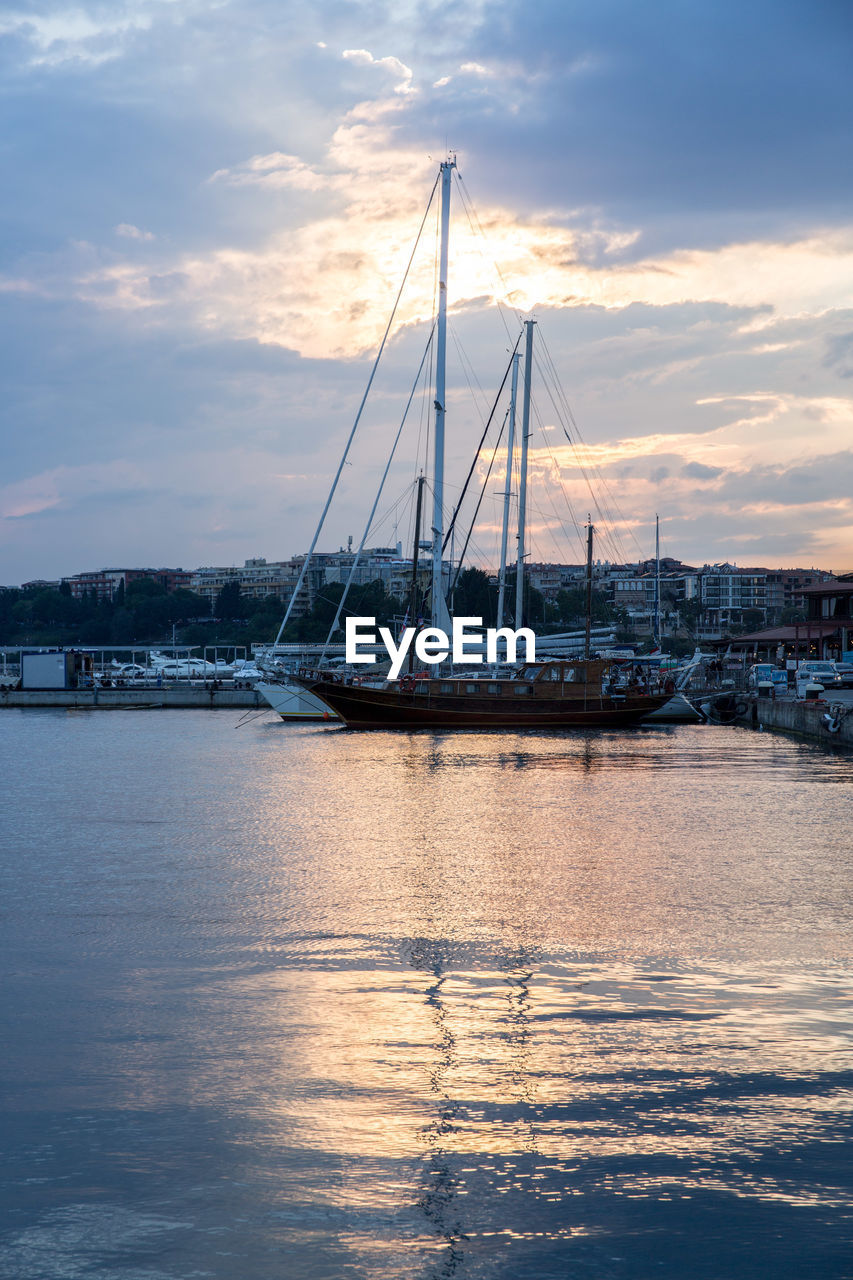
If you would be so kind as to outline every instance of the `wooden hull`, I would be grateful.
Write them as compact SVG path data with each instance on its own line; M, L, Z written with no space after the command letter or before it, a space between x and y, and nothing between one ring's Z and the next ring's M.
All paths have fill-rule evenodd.
M506 681L499 697L460 694L418 693L409 690L367 688L320 679L308 679L298 682L322 701L352 729L536 729L605 727L618 728L634 725L667 702L670 695L630 695L618 700L599 695L577 696L513 696Z

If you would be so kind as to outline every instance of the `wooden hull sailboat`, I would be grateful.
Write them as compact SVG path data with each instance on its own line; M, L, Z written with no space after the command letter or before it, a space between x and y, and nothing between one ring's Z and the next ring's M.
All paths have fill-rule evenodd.
M587 547L587 611L584 659L528 662L519 666L495 663L474 672L430 664L430 670L381 683L335 672L301 670L291 681L318 700L349 727L360 729L550 729L631 726L664 705L671 695L628 684L610 664L594 657L591 649L592 523L590 516ZM444 473L448 251L451 179L455 158L442 162L433 194L440 188L440 236L435 344L431 543L430 631L448 636L451 627L446 592L452 568L444 556L474 469L473 463L446 531L444 506ZM529 442L531 434L531 384L535 319L524 321L525 342L522 415L520 436L515 605L515 634L522 630L523 579L526 554L526 498ZM521 357L519 335L499 393L511 375L511 382L496 631L502 633L505 618L509 513L514 470L516 407ZM302 587L364 407L366 390L308 552L272 650L278 645ZM399 434L399 429L329 632L329 640L338 628L344 603L371 528ZM414 537L412 596L407 616L417 617L423 612L417 573L424 477L419 478ZM368 392L394 317L393 311L368 382ZM477 450L482 449L491 414Z
M379 688L343 678L333 678L327 673L302 671L295 680L323 702L352 729L563 729L602 727L621 728L634 725L669 701L670 693L645 693L611 682L609 667L599 660L570 662L547 662L530 664L508 678L487 675L411 676Z

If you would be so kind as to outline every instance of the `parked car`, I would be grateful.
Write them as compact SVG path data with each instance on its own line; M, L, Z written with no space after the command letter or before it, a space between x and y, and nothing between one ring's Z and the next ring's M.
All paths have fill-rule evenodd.
M757 689L762 685L769 684L773 686L773 696L779 697L786 693L788 688L788 675L786 670L776 667L772 664L755 664L748 672L748 689Z
M834 664L840 680L840 687L845 688L853 688L853 663L841 662L837 662Z
M827 660L805 660L800 662L797 671L797 683L808 679L827 688L836 688L840 686L840 677L834 662Z

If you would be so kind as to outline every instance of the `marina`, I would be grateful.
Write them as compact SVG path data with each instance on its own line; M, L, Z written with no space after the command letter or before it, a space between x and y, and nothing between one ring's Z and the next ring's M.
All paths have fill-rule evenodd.
M853 1280L853 214L850 6L739 4L353 2L111 5L43 0L3 12L3 477L0 487L0 1280Z

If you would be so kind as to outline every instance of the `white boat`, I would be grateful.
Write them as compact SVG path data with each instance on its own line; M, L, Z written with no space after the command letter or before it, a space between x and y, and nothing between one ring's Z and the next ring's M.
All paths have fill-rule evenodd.
M234 665L218 661L213 663L202 658L188 655L168 658L153 650L150 655L148 673L155 677L159 676L164 679L231 679L234 674Z
M676 692L663 706L652 712L644 718L643 723L699 723L704 721L705 717L689 701L683 693Z
M290 721L334 721L339 718L321 700L305 690L290 683L285 678L275 682L262 680L255 683L255 688L281 718Z

